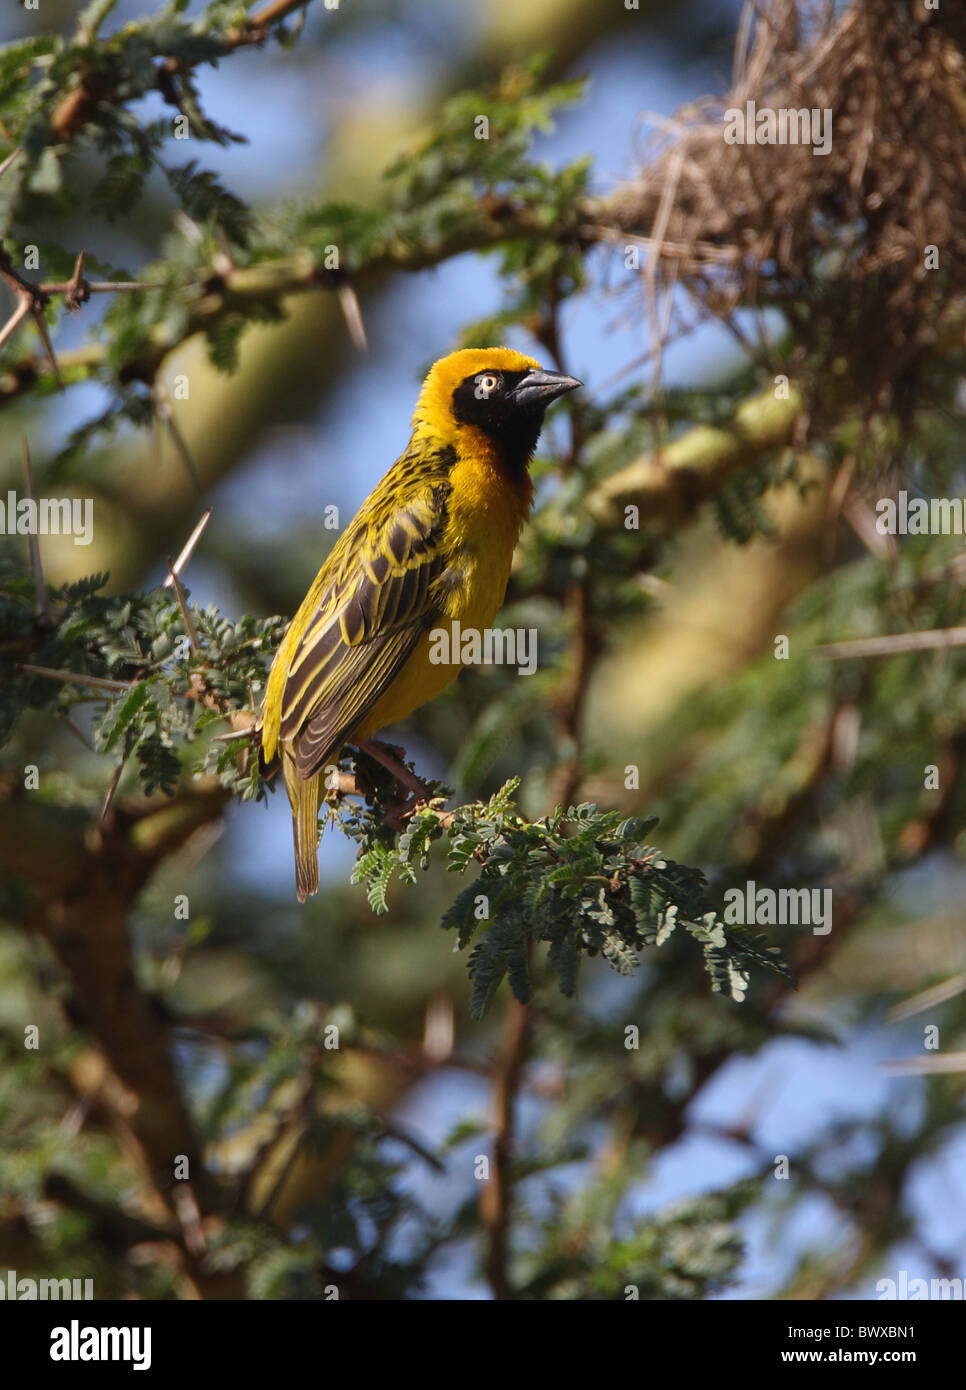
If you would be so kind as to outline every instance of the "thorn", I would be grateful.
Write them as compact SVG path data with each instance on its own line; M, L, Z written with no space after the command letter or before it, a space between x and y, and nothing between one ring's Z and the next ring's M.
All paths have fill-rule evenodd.
M47 325L42 309L34 306L31 310L34 321L51 365L54 376L61 391L65 389L64 383L53 347L50 339Z
M126 760L126 758L122 758L115 768L101 810L98 820L98 824L102 829L107 827L110 808L113 801Z
M31 312L31 301L26 297L21 297L17 306L10 318L0 331L0 346L2 346L13 333L22 320Z
M18 663L16 669L22 672L44 676L68 684L109 691L116 693L129 691L135 682L124 682L68 671L64 671L26 663Z
M368 351L368 343L360 306L355 290L350 284L340 284L337 290L338 299L352 341L357 350L364 353Z
M179 605L191 649L194 654L199 654L201 649L189 612L185 595L183 588L179 580L170 556L168 556L167 561L169 572L169 578L174 588Z
M179 575L191 557L212 515L211 509L207 509L196 525L174 563L173 568L173 575L169 575L164 582L164 587L170 587L174 581L173 576Z
M156 382L150 391L159 416L167 426L173 441L185 465L194 488L200 497L202 489L192 455L173 415L167 391L162 383Z
M439 1065L453 1053L455 1035L454 1018L452 1001L444 994L436 994L427 1004L424 1019L423 1052L428 1059Z
M219 248L215 251L212 261L212 268L220 278L227 281L235 271L236 267L231 251L231 247L227 237L221 227L216 225L214 229L214 236Z
M229 742L246 739L258 731L259 725L256 717L252 715L250 724L213 737L212 742ZM242 715L252 712L238 711L233 711L231 717Z
M172 1199L176 1214L185 1238L185 1244L190 1254L198 1258L205 1254L207 1246L199 1209L190 1185L182 1182L175 1186Z
M80 308L81 304L85 302L89 295L89 291L84 275L84 268L86 251L82 248L77 256L73 272L65 293L65 305L70 312Z
M953 976L937 985L925 989L889 1008L886 1014L886 1021L891 1024L904 1021L925 1010L934 1008L966 992L966 971Z
M60 712L60 716L61 720L68 729L90 752L96 752L92 743L64 712Z
M152 427L151 432L156 464L159 476L164 465L164 447L163 426L159 413L155 410L152 414ZM164 582L169 585L170 580Z
M190 242L195 245L201 245L203 241L203 235L200 228L183 210L179 209L172 216L172 221L177 230Z
M28 535L31 564L35 594L35 615L39 623L46 624L49 618L48 595L43 569L38 536L35 532ZM35 502L31 462L27 437L23 436L23 459L26 493L31 502Z
M74 1100L65 1112L60 1122L59 1127L62 1132L72 1138L76 1137L80 1132L87 1118L94 1100L93 1094L87 1094Z

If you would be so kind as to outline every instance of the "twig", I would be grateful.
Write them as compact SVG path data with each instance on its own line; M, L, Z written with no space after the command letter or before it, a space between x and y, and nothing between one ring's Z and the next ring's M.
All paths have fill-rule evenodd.
M39 287L32 284L16 271L8 253L0 243L0 276L13 290L20 302L19 311L7 325L1 343L28 313L33 319L59 388L63 390L64 384L48 331L44 313L50 297Z
M114 692L123 692L131 689L131 683L96 677L80 673L66 671L25 663L18 663L16 670L42 676L68 684L82 686Z
M885 1071L895 1075L909 1075L966 1074L966 1050L941 1055L889 1060L883 1064Z
M599 640L594 631L591 614L591 581L586 577L572 586L567 596L566 606L572 626L566 669L571 672L565 688L556 701L556 718L559 742L570 750L559 765L554 782L552 801L564 806L571 802L581 782L581 754L580 725L594 663L599 650Z
M22 297L10 318L0 331L0 347L9 339L20 323L31 311L30 301Z
M246 20L245 24L227 35L227 42L233 47L262 42L267 37L271 27L278 24L296 11L307 6L310 0L269 0Z
M196 655L200 653L201 648L188 608L185 594L170 556L168 556L167 561L169 572L169 578L175 591L192 652Z
M202 490L200 479L191 452L173 414L167 390L160 381L156 381L151 390L151 395L160 418L167 426L173 441L185 465L194 488L200 496Z
M211 285L212 268L206 265L182 283L182 294L192 307L186 321L170 333L158 331L150 340L138 344L115 369L118 376L152 380L169 353L190 337L217 324L243 304L274 303L288 295L337 289L330 272L322 271L314 257L303 250L288 256L233 270L229 284ZM457 229L430 252L397 239L380 248L354 277L357 283L393 270L418 272L474 250L484 250L519 236L531 236L542 242L562 242L570 233L540 222L529 210L510 206L494 211L481 208L477 224ZM0 405L28 392L40 374L33 357L13 363L0 382ZM105 364L107 345L99 343L61 354L61 364L71 369L76 381L89 379ZM172 219L186 236L193 225L187 217L175 215ZM205 287L205 293L198 297L194 291Z
M813 657L828 660L844 660L867 657L885 657L900 654L930 650L943 650L966 645L966 625L944 629L936 629L836 642L817 646L810 653Z
M60 715L61 720L68 729L84 746L89 752L95 752L94 746L90 741L65 713L61 710Z
M504 1029L504 1039L496 1066L494 1081L494 1136L492 1173L480 1196L480 1214L490 1237L485 1263L487 1277L495 1299L504 1300L512 1296L508 1267L508 1240L512 1195L512 1164L514 1144L514 1107L527 1051L530 1026L530 1009L513 998L509 1003Z
M78 254L71 278L67 281L33 284L17 271L8 253L0 242L0 276L12 289L18 301L15 311L0 332L0 347L7 340L27 315L32 316L54 376L60 389L64 390L64 382L43 313L52 295L63 295L67 309L75 312L94 293L122 292L153 287L146 282L88 282L83 274L86 252L82 249ZM2 167L9 167L9 158Z
M359 743L358 747L388 770L399 784L419 800L428 803L434 798L430 788L398 758L392 752L386 744L372 740Z

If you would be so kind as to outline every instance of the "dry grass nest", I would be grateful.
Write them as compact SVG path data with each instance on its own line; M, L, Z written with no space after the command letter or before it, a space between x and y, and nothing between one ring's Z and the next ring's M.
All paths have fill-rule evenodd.
M623 188L610 219L616 230L640 236L647 251L646 277L655 296L681 286L704 314L730 321L737 307L777 308L785 315L797 358L818 402L831 381L847 380L850 397L867 415L889 412L905 417L930 394L930 380L961 344L966 303L966 8L948 3L927 11L920 0L856 0L846 12L805 0L761 0L746 7L739 30L732 90L727 98L689 105L658 131L639 177ZM831 111L830 151L822 156L805 144L728 144L724 139L725 111L750 101L759 108Z

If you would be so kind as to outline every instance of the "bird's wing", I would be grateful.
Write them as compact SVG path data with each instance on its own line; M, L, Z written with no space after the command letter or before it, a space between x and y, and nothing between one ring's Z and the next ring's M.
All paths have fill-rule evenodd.
M356 519L341 556L291 657L282 694L280 736L294 743L299 778L312 777L381 699L427 630L440 618L437 583L448 567L441 549L449 485L436 482L399 505L372 513L367 509Z

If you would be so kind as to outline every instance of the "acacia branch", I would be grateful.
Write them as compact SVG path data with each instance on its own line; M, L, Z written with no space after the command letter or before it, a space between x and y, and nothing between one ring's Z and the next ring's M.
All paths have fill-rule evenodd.
M89 66L79 67L77 84L68 91L56 106L51 116L51 132L56 142L67 142L81 133L102 102L117 102L117 87L101 72ZM292 13L307 6L312 0L269 0L241 25L222 36L222 51L224 55L244 47L261 44ZM166 100L178 105L173 85L178 75L191 70L192 66L179 59L165 59L156 66L156 86Z
M772 387L742 403L727 426L696 426L663 448L638 458L603 481L584 500L590 516L603 531L624 529L627 507L637 507L640 526L666 533L681 525L700 505L715 495L730 478L769 451L792 444L804 404L801 392L792 386L787 399L776 399Z
M116 367L116 379L122 383L138 380L151 383L168 355L196 334L212 330L230 314L262 304L275 306L289 296L326 290L338 293L347 284L347 273L325 269L308 250L245 267L202 268L182 286L181 294L191 307L183 325L156 324L145 340ZM525 204L482 199L471 217L446 235L418 246L402 238L390 239L351 275L356 287L391 271L413 272L433 267L468 252L487 250L522 236L548 241L573 240L577 234L573 229L549 224ZM0 406L15 400L48 375L42 360L32 356L0 370ZM58 357L64 384L76 384L96 375L108 362L108 347L96 342Z
M508 1003L503 1042L495 1069L493 1102L494 1116L494 1138L491 1177L482 1190L480 1198L480 1214L488 1232L488 1246L485 1261L486 1274L495 1299L504 1300L513 1297L508 1268L508 1248L512 1195L512 1165L514 1153L514 1110L526 1057L530 1031L530 1007L512 998Z

